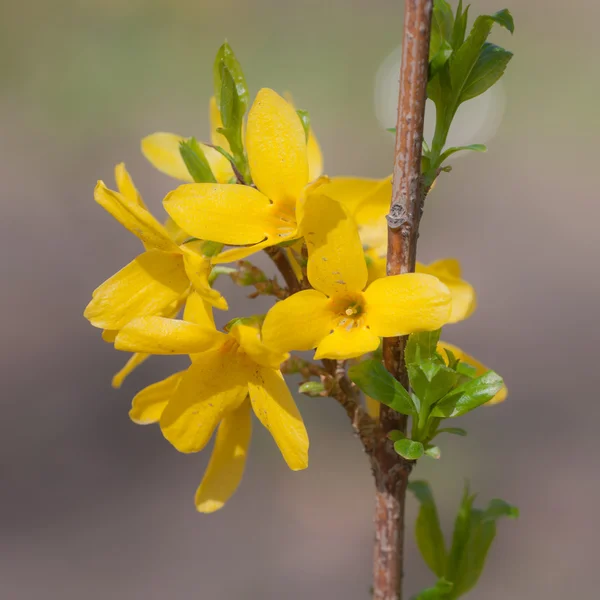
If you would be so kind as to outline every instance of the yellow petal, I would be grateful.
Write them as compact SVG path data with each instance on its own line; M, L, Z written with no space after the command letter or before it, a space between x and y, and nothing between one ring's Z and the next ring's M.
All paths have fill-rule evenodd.
M388 229L386 219L381 218L366 225L359 226L359 232L363 246L364 246L373 252L379 257L385 257L387 253L387 239Z
M368 179L348 177L333 177L320 191L331 198L340 202L348 209L359 225L368 223L379 217L386 215L389 209L391 198L391 176L383 179Z
M263 425L272 435L290 469L295 470L300 470L308 467L308 452L309 442L307 433L301 416L285 382L280 372L270 368L259 368L249 384L250 398L254 412Z
M222 310L228 310L227 300L216 290L211 288L208 279L212 269L211 259L194 250L193 243L180 246L183 253L184 264L185 270L196 292L212 305Z
M328 295L347 291L360 292L366 285L368 274L362 246L356 225L341 204L319 193L315 193L308 197L304 205L304 213L301 228L308 250L308 259L307 272L309 281L314 288Z
M134 318L120 330L115 341L115 349L120 350L162 355L175 354L192 354L202 352L214 346L223 335L213 329L206 326L179 320L155 316Z
M165 379L149 386L140 391L133 399L129 416L133 422L143 425L157 423L170 399L174 394L185 372L185 370L172 375Z
M202 297L197 293L193 292L187 298L183 315L183 320L210 328L215 328L215 324L213 315L212 306Z
M204 513L211 513L221 509L236 490L240 483L242 478L251 437L251 409L249 401L245 401L238 409L226 415L219 426L210 460L202 481L196 492L195 499L195 504L198 511Z
M219 146L228 152L230 152L230 146L226 137L216 130L223 127L219 108L216 99L213 95L209 102L209 117L211 132L211 143L215 146Z
M292 105L287 102L273 90L265 88L260 90L249 112L246 137L246 146L252 178L257 187L274 202L294 205L309 180L306 138L303 126Z
M438 329L448 322L451 311L451 294L447 287L432 275L409 273L381 278L370 284L364 294L366 302L366 315L367 323L374 334L383 337L391 337L423 331L429 331Z
M336 327L332 333L323 339L318 346L314 356L315 360L320 360L324 358L343 360L357 357L373 351L379 347L380 343L379 337L372 332L368 327L354 327L347 329L343 327Z
M278 240L268 236L266 239L259 243L246 246L241 246L229 249L212 258L212 265L220 264L232 262L244 259L261 250L267 247L272 246L278 243Z
M208 442L218 424L228 414L237 409L248 395L248 372L239 361L235 354L216 349L204 353L195 360L182 379L178 387L161 416L160 424L164 437L180 452L188 453L202 450Z
M437 348L438 352L448 364L448 358L444 350L447 349L459 360L472 366L476 369L475 374L476 376L480 376L489 371L490 369L470 355L466 353L461 349L447 342L439 341ZM502 402L506 399L508 391L505 384L500 390L486 405L493 405Z
M170 252L177 252L177 247L170 238L166 230L145 208L129 200L119 193L108 189L103 182L99 181L96 186L94 193L95 200L99 204L127 229L141 240L147 247Z
M309 173L309 181L313 181L321 176L323 172L323 158L321 149L316 137L313 132L313 128L311 126L307 142L307 150Z
M260 332L257 327L242 324L238 324L233 327L230 334L237 340L243 352L249 356L253 361L262 366L278 369L282 363L288 358L288 354L269 347L261 340Z
M170 237L177 245L181 244L189 238L190 238L189 234L184 231L175 222L171 217L168 217L164 224L165 229Z
M107 329L120 329L134 317L158 314L180 298L190 285L184 268L182 256L173 254L152 250L142 254L106 281L94 291L92 300L85 309L84 316L96 327Z
M460 263L455 259L442 259L428 265L417 263L416 268L416 272L421 273L425 273L436 276L449 288L452 295L452 311L449 323L455 323L463 320L469 317L474 311L476 307L476 296L474 288L467 282L460 277L461 273Z
M203 146L204 152L215 177L219 183L227 183L235 176L229 160L217 151L209 147ZM217 105L214 95L210 100L209 107L209 115L211 130L211 143L215 146L219 146L230 153L230 146L228 140L216 130L222 127L222 122L219 109Z
M135 186L131 177L126 168L124 163L119 163L115 168L115 178L118 191L126 198L130 201L139 205L147 210L147 208L139 192Z
M386 257L381 257L375 252L371 250L367 250L365 253L368 271L368 282L369 284L377 279L386 276L387 262Z
M367 414L374 419L379 419L381 406L381 403L369 396L365 396L365 403Z
M129 359L120 371L115 374L113 378L111 383L112 387L116 389L120 388L122 384L126 378L131 372L145 361L150 355L142 353L134 353Z
M176 179L191 182L193 180L181 156L179 148L181 142L186 140L187 138L175 134L163 132L157 132L142 139L141 144L141 150L146 159L158 170Z
M262 330L262 339L268 347L285 351L296 350L300 351L314 349L323 338L329 334L333 328L334 315L328 308L328 300L325 295L315 290L303 290L282 301L276 303L267 313Z
M260 242L266 237L271 205L268 198L252 187L233 184L229 185L219 184L188 184L179 187L167 195L164 201L165 210L181 227L191 235L201 239L235 245L254 244Z

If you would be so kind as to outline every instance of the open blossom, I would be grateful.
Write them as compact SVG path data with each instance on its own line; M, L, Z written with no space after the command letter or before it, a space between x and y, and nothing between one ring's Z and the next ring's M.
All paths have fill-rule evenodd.
M209 302L222 309L227 309L227 303L220 293L210 288L208 281L211 267L210 261L195 248L196 244L178 245L180 233L172 223L168 229L162 225L151 215L123 163L114 167L118 191L109 190L102 182L98 182L94 194L95 200L126 228L140 238L146 251L97 288L92 295L92 300L85 309L84 316L95 326L103 329L103 340L113 342L119 329L135 316L146 315L175 316L183 305L191 289L195 289ZM113 387L119 387L127 375L147 358L143 353L135 353L113 379Z
M368 274L362 247L354 221L341 204L323 195L314 194L307 200L302 232L306 241L309 255L307 270L308 279L314 289L301 291L278 303L267 314L263 327L263 339L268 346L285 350L308 350L316 347L315 358L348 359L374 350L380 345L380 338L438 329L448 321L451 309L451 295L447 287L434 276L414 273L380 278L366 287Z
M219 428L210 464L196 494L196 506L200 512L212 512L220 508L233 493L241 480L250 437L250 413L251 409L272 435L289 467L293 470L305 469L308 464L308 436L295 402L279 370L280 363L287 358L286 354L268 347L261 341L259 327L238 322L227 334L216 331L209 306L196 294L191 294L182 320L151 316L134 319L119 331L115 341L116 349L153 354L189 354L192 362L189 368L143 390L134 399L130 416L138 423L158 422L165 437L178 451L187 453L200 451L207 445L215 430Z
M310 180L306 136L303 126L292 105L270 89L261 89L249 112L246 130L246 147L251 175L256 188L244 185L221 183L196 183L183 185L167 195L164 201L165 210L181 228L193 236L229 245L242 247L224 252L213 259L213 263L226 262L243 258L263 248L300 237L297 207Z

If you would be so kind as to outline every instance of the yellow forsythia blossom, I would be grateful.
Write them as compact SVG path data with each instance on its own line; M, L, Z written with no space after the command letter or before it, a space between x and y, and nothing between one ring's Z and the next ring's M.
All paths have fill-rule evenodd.
M435 277L427 274L407 274L380 278L364 289L367 283L367 268L362 247L354 221L340 204L323 195L312 194L307 200L302 225L302 233L306 241L309 255L307 270L308 279L314 289L301 291L278 303L268 312L263 327L263 339L268 346L286 351L316 349L315 358L348 359L375 350L380 344L380 338L438 329L448 321L451 308L451 295L447 287Z
M121 329L115 340L115 347L122 350L155 354L189 354L193 363L188 369L140 392L134 400L130 415L134 421L142 423L158 422L165 437L180 452L188 453L202 451L219 425L219 431L210 464L196 495L196 506L200 512L212 512L219 509L234 492L241 479L250 436L250 408L272 435L289 467L293 470L305 469L308 464L308 436L299 412L278 367L288 355L268 347L261 341L259 328L243 324L234 324L228 334L217 331L205 302L195 294L191 295L182 320L151 316L134 319Z

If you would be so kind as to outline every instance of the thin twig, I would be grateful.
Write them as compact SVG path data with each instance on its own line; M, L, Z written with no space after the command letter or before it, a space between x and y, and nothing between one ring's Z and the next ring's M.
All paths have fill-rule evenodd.
M301 287L292 267L286 255L282 249L276 246L271 246L266 248L265 247L265 252L269 255L281 274L287 286L290 295L300 291Z
M325 369L333 379L334 385L329 393L344 409L349 417L355 433L360 440L366 453L370 454L373 452L376 434L377 425L374 419L369 416L360 404L360 392L356 386L351 382L347 375L344 361L338 361L325 358L322 362Z
M388 220L387 275L395 275L414 271L419 224L423 207L423 197L421 189L421 161L432 10L432 0L405 0L404 28L396 134L392 198ZM383 435L379 437L372 458L372 465L376 482L376 496L373 599L378 600L402 600L404 550L404 507L408 480L413 464L396 454L386 434L393 430L406 431L406 417L382 405L380 420ZM385 366L404 386L409 387L403 358L406 338L386 338L382 347Z

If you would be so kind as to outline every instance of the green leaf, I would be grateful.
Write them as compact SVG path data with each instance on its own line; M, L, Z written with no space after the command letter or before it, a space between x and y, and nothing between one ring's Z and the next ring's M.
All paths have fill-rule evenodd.
M400 413L407 415L413 415L418 413L419 407L414 404L412 398L404 388L385 368L379 360L367 360L353 366L349 369L348 374L351 380L367 395L379 401Z
M466 40L453 54L449 62L450 82L454 98L454 111L458 105L460 99L465 85L479 58L481 50L489 35L495 22L508 29L512 32L513 27L512 22L512 18L507 10L491 15L484 15L480 16L476 19L469 35Z
M299 387L299 392L308 396L313 397L320 397L324 394L325 390L323 383L315 381L309 381L302 383Z
M239 98L233 77L223 60L220 65L221 81L220 108L221 119L225 130L233 129L237 129L238 123L241 127L241 118L243 115Z
M467 377L471 379L475 377L477 369L473 366L463 361L459 361L455 367L456 372Z
M459 48L464 43L467 25L469 7L468 5L464 11L462 9L462 0L460 0L458 6L453 28L451 45L455 49Z
M311 122L309 112L305 110L296 110L297 113L301 121L305 133L305 137L307 141L309 136L310 130L310 126Z
M220 106L221 98L222 80L221 63L224 63L232 76L235 83L237 94L243 114L246 110L249 102L249 94L242 68L229 44L226 41L219 49L216 56L213 68L213 80L216 100L218 106Z
M393 128L386 128L386 131L392 133L396 134L396 127L391 127Z
M436 431L436 435L442 433L446 433L460 436L464 437L467 435L467 431L465 429L459 428L449 427L451 428L446 428L440 429Z
M441 329L433 331L410 334L406 347L405 354L405 361L406 365L415 364L419 364L427 360L432 360L436 355L436 351L440 336Z
M204 241L201 246L201 251L204 256L211 257L215 256L221 252L223 248L224 244L218 242L208 241Z
M473 410L493 398L503 386L503 380L498 374L492 371L489 371L481 376L467 381L457 387L440 400L434 407L431 413L431 416L445 418L459 416Z
M459 103L463 103L482 94L493 85L502 77L509 62L513 56L511 52L491 43L485 43L477 60L464 85L459 99Z
M444 162L448 157L457 152L462 151L468 151L483 152L481 153L487 152L487 147L482 144L470 144L470 145L455 147L451 147L444 151L439 160L440 164Z
M512 34L514 34L514 21L512 16L508 9L504 9L491 16L495 22L499 24L508 30Z
M490 503L485 511L471 509L470 533L469 541L459 566L456 578L456 585L455 592L457 597L470 591L477 583L483 571L489 550L496 534L496 521L503 517L514 518L518 517L518 509L502 500L494 499Z
M429 360L416 365L412 364L408 365L407 369L411 386L423 405L429 407L445 396L458 384L459 374L442 363Z
M405 438L394 442L394 449L399 455L408 460L416 460L424 454L424 448L423 443Z
M193 180L198 183L215 183L216 179L202 150L196 139L192 137L188 140L180 142L180 154Z
M440 459L441 457L441 451L439 447L438 446L428 445L425 449L425 455L426 455L436 460Z
M445 574L448 580L452 581L456 584L459 570L469 542L471 528L472 514L471 516L473 502L476 496L470 494L468 485L466 485L459 510L455 522L451 548L448 557L447 566Z
M420 553L428 566L438 577L442 577L445 573L447 561L447 553L434 498L429 485L426 481L418 480L409 483L408 488L415 496L420 504L420 508L416 523L416 538Z
M438 50L434 56L430 59L429 68L429 74L428 76L429 80L433 79L442 68L446 64L453 52L452 46L445 40L443 40Z
M452 9L449 3L445 0L434 0L429 58L430 59L438 53L444 41L450 42L454 25L454 17Z
M445 600L450 597L453 587L453 583L441 578L434 587L426 589L413 598L415 600Z

